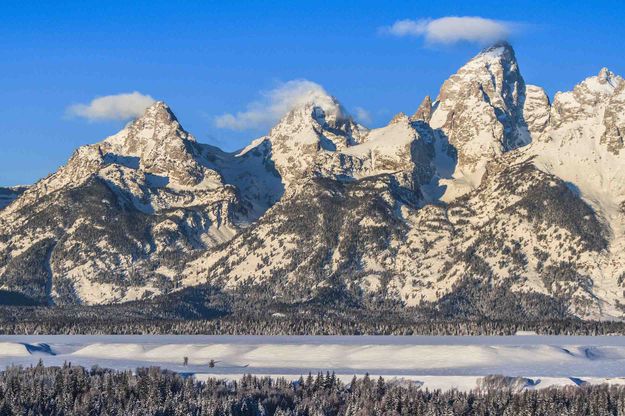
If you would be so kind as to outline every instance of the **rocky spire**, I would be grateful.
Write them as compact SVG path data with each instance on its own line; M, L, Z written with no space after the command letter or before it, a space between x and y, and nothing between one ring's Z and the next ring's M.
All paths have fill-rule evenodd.
M410 121L423 121L429 123L432 113L432 101L430 96L427 94L419 106L416 112L410 117Z
M482 51L461 68L444 83L437 99L437 105L431 116L430 125L446 134L451 145L456 148L458 156L458 169L471 174L476 173L474 182L478 182L486 162L501 153L526 145L531 140L523 119L523 107L526 86L520 73L513 48L506 42L496 44Z

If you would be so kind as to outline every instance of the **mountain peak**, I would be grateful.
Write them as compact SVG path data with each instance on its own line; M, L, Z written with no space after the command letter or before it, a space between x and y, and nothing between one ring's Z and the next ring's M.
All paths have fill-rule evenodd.
M513 47L509 43L505 41L501 41L494 44L488 47L483 49L474 59L487 57L488 58L502 58L508 60L515 60L515 53Z
M163 101L156 101L144 111L143 115L142 115L135 120L135 122L140 120L144 121L149 120L153 120L160 124L170 124L174 122L178 122L176 117L168 105Z
M293 101L290 109L270 131L269 136L283 136L304 133L301 137L305 141L309 141L316 142L315 134L311 135L303 132L319 132L326 129L333 130L341 130L350 129L354 123L348 113L337 99L324 91L312 90Z
M603 67L599 72L597 76L597 81L601 84L606 85L604 84L609 84L610 86L615 87L619 84L622 78L611 71L607 67Z
M270 131L267 136L276 168L286 186L294 180L313 171L316 158L319 152L335 152L363 142L366 138L368 131L363 127L355 123L353 119L336 98L328 94L323 90L317 89L303 94L292 102L291 108Z
M145 147L150 142L160 143L170 140L186 140L195 141L195 139L185 131L168 105L162 101L156 101L144 111L143 115L137 118L126 126L122 131L106 139L105 143L121 148L130 147L132 148L131 152L136 152Z
M500 65L505 63L505 66L516 66L516 58L514 50L508 42L499 42L485 48L472 58L463 68L470 68L475 66L476 64L480 66L488 66L494 63Z
M456 173L462 176L462 181L476 187L485 169L486 163L504 152L526 145L531 140L523 121L523 106L526 88L512 48L507 42L499 42L485 49L463 66L443 84L431 114L430 125L436 129L440 129L447 137L451 145L455 147L458 158Z
M607 80L614 76L614 73L607 68L608 67L604 67L599 71L598 75L599 79L603 80Z
M103 141L100 145L101 152L111 159L118 161L128 157L137 158L141 169L148 173L169 177L173 182L185 185L195 185L203 179L203 169L195 158L195 138L185 131L169 107L163 101L157 101L145 110L144 114L130 123L121 131Z
M392 118L389 124L394 124L402 122L408 122L409 120L408 116L403 112L399 112Z
M294 122L309 122L313 120L322 125L347 119L348 117L347 113L343 107L337 99L329 94L313 91L297 100L285 116L280 120L278 124L285 122L291 124Z
M604 67L599 72L597 75L591 76L585 79L574 87L573 91L569 92L559 92L556 96L560 102L568 97L575 96L577 101L586 101L588 100L595 101L601 97L611 96L623 82L623 78Z
M146 108L146 112L168 111L171 111L169 106L163 101L161 100L157 100L159 101L156 101L148 107Z

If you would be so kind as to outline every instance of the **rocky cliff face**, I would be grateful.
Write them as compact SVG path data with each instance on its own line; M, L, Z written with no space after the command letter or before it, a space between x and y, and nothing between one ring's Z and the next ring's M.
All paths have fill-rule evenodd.
M369 130L355 123L334 97L321 95L290 110L270 132L239 152L229 153L196 142L180 125L165 103L157 103L121 132L97 144L79 148L65 167L31 187L0 212L0 285L48 303L108 303L132 299L207 282L228 288L261 283L283 301L308 299L330 288L364 298L395 300L411 306L458 298L453 295L473 282L517 294L516 300L533 293L550 300L554 309L583 317L620 318L623 314L622 297L625 274L625 166L623 145L625 81L605 69L576 86L571 92L556 94L552 104L542 88L525 84L510 44L498 44L481 52L444 83L436 100L426 97L411 118L400 112L386 127Z

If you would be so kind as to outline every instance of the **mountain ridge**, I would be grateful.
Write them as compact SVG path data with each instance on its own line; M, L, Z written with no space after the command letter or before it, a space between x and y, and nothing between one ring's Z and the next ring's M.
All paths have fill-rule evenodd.
M397 114L386 127L368 129L356 123L334 96L322 95L292 108L268 133L238 152L227 152L198 142L183 128L165 102L157 102L118 133L96 144L80 147L64 167L30 187L0 210L0 287L53 303L114 303L144 298L199 284L209 284L231 289L246 285L267 285L284 302L304 299L328 288L340 288L355 297L376 297L399 301L407 306L434 305L474 279L521 295L535 293L561 303L570 314L585 318L622 319L625 308L620 304L625 277L625 172L622 132L625 128L625 82L606 68L550 101L542 88L524 83L512 46L502 42L480 52L446 81L435 100L425 97L413 115Z

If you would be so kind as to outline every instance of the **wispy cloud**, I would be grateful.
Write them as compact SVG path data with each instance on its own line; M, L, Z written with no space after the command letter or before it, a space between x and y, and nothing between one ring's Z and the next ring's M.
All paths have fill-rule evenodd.
M314 82L302 79L286 82L269 91L262 92L259 100L249 103L245 110L234 114L228 113L215 117L215 124L218 128L237 130L243 130L270 126L295 107L311 102L316 104L325 109L335 107L331 97L322 86Z
M474 16L451 16L435 19L399 20L390 26L380 28L380 32L400 37L423 37L428 44L451 44L461 42L470 42L484 44L507 39L519 27L518 23L490 19Z
M136 92L104 96L95 98L89 104L75 104L68 107L66 113L70 116L85 118L92 121L111 120L124 120L142 115L146 108L156 101L150 96L143 94Z
M354 116L356 120L360 123L365 124L369 124L372 122L372 118L370 112L367 110L361 107L356 107L354 110Z

